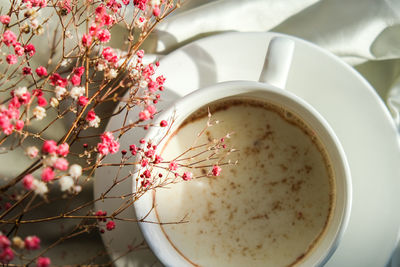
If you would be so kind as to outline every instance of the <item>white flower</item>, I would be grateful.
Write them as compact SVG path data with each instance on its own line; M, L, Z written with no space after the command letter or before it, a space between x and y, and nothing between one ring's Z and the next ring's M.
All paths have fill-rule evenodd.
M71 177L76 178L80 177L82 174L82 168L81 166L77 164L72 164L74 165L71 165L69 169L69 173Z
M40 25L35 29L34 30L34 34L38 35L42 35L44 32L44 28Z
M53 96L50 100L50 105L54 108L58 106L59 105L59 101L55 98Z
M14 90L14 95L18 97L22 97L27 91L27 87L20 87Z
M60 86L56 86L56 87L54 91L57 99L60 100L61 100L66 93L66 89L65 88Z
M68 66L72 61L71 59L65 59L61 61L61 66L64 67Z
M12 238L12 242L13 246L18 247L16 248L23 249L24 247L24 241L18 236L16 236Z
M39 26L39 23L37 19L33 19L32 21L31 19L31 26L34 30L35 29Z
M98 128L101 120L100 119L97 115L95 115L95 119L91 121L88 122L90 123L88 123L90 127Z
M37 194L42 195L42 196L48 192L48 190L47 185L43 182L36 179L34 179L33 184L34 192Z
M43 107L37 106L33 109L33 114L36 118L38 120L42 120L46 115L46 111Z
M83 87L73 87L70 92L71 97L75 100L76 100L85 93L85 88Z
M33 146L30 146L26 148L25 151L26 155L32 159L36 157L37 156L39 151L37 147Z
M80 185L76 185L73 187L73 191L76 193L80 193L82 191L82 187Z
M134 67L131 71L131 73L135 78L138 77L139 77L139 71L135 68Z
M43 165L48 166L53 166L58 158L57 155L53 154L49 154L51 155L47 155L43 160Z
M66 191L71 189L69 188L72 188L74 184L74 182L71 176L64 176L59 179L59 183L61 187L61 191Z
M101 61L100 60L96 66L96 70L99 71L103 71L105 68L105 63Z
M107 72L106 76L109 80L110 79L116 78L118 73L117 74L117 70L113 69L111 69Z
M142 88L146 88L148 84L146 80L143 80L141 81L139 86Z

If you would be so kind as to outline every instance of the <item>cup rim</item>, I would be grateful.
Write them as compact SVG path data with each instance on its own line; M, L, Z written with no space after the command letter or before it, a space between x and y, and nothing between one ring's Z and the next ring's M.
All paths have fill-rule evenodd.
M330 240L329 248L313 262L314 265L321 266L326 263L335 251L347 227L350 216L352 201L352 187L350 169L344 150L338 138L329 124L322 115L304 100L287 90L281 89L269 84L253 81L248 81L238 80L219 83L199 89L179 99L172 104L171 107L162 112L156 121L156 126L159 121L170 119L173 113L178 117L182 107L189 103L193 103L190 110L176 120L175 126L173 125L169 134L173 133L186 118L195 111L208 104L218 100L230 97L239 96L248 93L253 93L257 91L275 94L288 98L293 101L306 110L321 124L328 135L335 145L336 152L339 156L340 166L343 171L344 176L343 183L344 196L342 209L339 211L340 215L340 221L335 229L334 238ZM167 266L193 266L186 260L178 262L170 262L170 253L165 253L165 246L161 251L154 241L154 235L161 235L163 239L166 238L159 225L156 226L160 229L157 234L153 224L138 222L140 228L146 241L153 252L162 263ZM139 200L134 202L135 213L138 220L150 212L147 210L143 210L143 205L142 203L145 199L154 202L152 196L149 196L152 190L143 195ZM165 128L150 128L144 139L154 140L154 137L163 135ZM314 253L314 248L305 259L299 262L299 266L309 266L310 254ZM168 240L168 247L183 260L183 258L173 247ZM135 179L134 179L132 191L135 192ZM159 243L159 238L156 239Z

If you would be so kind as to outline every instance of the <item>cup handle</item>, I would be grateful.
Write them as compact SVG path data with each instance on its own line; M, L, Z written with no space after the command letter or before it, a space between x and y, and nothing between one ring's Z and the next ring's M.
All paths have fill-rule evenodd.
M270 84L281 89L285 89L288 76L292 60L295 44L293 40L283 37L274 37L270 42L268 48L267 54L265 60L264 65L259 78L259 82L266 83Z

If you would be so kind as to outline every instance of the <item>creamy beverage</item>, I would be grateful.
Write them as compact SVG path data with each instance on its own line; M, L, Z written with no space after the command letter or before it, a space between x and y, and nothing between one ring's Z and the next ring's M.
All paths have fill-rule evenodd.
M323 146L313 132L302 120L286 110L274 105L256 100L235 98L222 100L198 111L186 120L178 130L173 133L163 149L162 156L165 160L174 159L192 145L197 133L201 132L207 123L207 108L209 107L213 118L221 122L207 129L196 143L201 144L213 139L219 139L228 132L235 132L225 142L239 151L228 156L234 161L238 160L237 166L225 166L220 176L196 179L171 185L166 188L159 188L154 194L156 214L160 222L176 222L183 219L186 223L161 225L163 232L173 246L192 266L293 266L303 261L323 237L332 215L335 192L334 179L331 166ZM210 167L191 169L195 177L209 173Z

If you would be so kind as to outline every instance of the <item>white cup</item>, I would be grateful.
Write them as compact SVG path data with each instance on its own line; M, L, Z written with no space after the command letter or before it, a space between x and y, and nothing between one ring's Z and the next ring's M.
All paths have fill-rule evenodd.
M333 206L333 214L322 238L312 250L301 260L297 266L322 266L333 254L346 228L349 219L352 195L350 171L343 148L335 134L324 118L311 106L303 100L292 93L284 90L289 72L295 43L289 39L281 37L276 37L270 42L265 63L258 82L250 81L235 81L219 83L196 91L180 99L171 107L160 115L159 120L174 118L175 120L170 133L174 132L187 117L197 110L215 101L226 98L244 96L266 101L283 107L296 114L306 122L317 135L325 148L333 168L335 180L335 202ZM154 253L165 266L193 266L178 253L164 234L159 224L155 223L139 222L141 230L148 244ZM146 221L158 222L153 208L153 192L147 192L138 199L134 205L138 220L145 218ZM166 134L166 128L152 128L146 137L156 143ZM159 148L164 145L161 141Z

